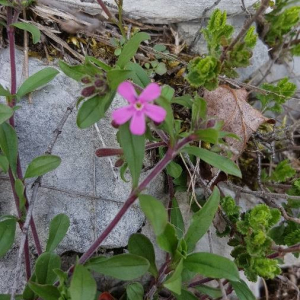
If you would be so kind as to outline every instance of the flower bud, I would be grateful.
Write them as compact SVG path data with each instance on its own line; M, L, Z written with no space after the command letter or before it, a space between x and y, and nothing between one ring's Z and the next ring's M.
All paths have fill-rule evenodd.
M84 88L81 93L82 96L84 97L88 97L94 94L96 88L94 87L96 86L89 86L85 88Z
M91 80L89 76L85 76L87 77L83 77L81 80L82 83L86 84L91 83Z
M103 80L99 79L97 79L94 83L96 87L102 87L105 83Z
M119 128L119 124L117 124L113 119L111 123L112 127L113 127L117 129Z

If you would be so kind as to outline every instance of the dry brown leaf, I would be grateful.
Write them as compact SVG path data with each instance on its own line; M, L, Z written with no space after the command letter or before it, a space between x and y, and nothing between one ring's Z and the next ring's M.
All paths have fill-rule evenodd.
M239 158L245 148L246 144L253 133L257 131L258 127L265 122L274 123L274 120L265 117L257 110L247 103L248 92L244 89L233 89L228 86L224 85L213 91L204 91L204 98L207 102L207 115L224 121L223 131L231 132L237 135L241 139L226 138L226 141L230 147L234 148L239 154L234 156L233 159Z

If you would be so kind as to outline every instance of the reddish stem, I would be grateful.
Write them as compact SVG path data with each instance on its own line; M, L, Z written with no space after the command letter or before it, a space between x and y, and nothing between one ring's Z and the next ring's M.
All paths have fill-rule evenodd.
M139 193L143 191L147 186L172 160L176 156L178 151L186 144L197 138L197 136L191 135L181 140L174 148L169 148L162 160L158 162L158 163L151 172L131 194L125 202L120 210L108 226L91 246L81 257L79 261L80 264L84 264L93 254L98 249L101 244L116 226L127 211L135 201L137 198ZM69 269L69 276L73 273L74 266Z

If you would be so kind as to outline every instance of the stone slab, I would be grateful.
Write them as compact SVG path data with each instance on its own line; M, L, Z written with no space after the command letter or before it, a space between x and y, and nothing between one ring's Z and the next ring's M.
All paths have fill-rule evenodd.
M165 24L168 23L174 23L200 19L204 10L212 6L215 1L210 1L200 0L196 1L192 0L180 0L176 1L170 0L125 0L123 4L123 11L133 18L145 22ZM51 1L51 5L55 6L57 3L62 10L64 5L75 8L79 8L90 13L97 13L101 12L99 4L94 0L62 0ZM233 15L242 13L241 2L240 0L221 0L219 4L214 7L227 11L228 15ZM246 7L248 8L256 2L255 0L245 0L244 2ZM115 0L108 0L104 2L111 6L115 6ZM50 3L49 1L43 0L42 2ZM212 10L207 13L208 16L212 11Z

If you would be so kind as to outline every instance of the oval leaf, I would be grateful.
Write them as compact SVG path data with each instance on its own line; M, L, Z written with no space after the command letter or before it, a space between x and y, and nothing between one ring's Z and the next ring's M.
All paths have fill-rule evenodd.
M89 127L100 120L104 116L106 111L109 107L115 95L115 91L111 91L104 96L101 96L97 95L85 101L79 109L77 117L77 126L82 129L88 128Z
M49 252L53 251L61 241L63 239L67 232L70 225L69 217L67 215L63 214L58 214L60 215L55 216L51 221L49 229L49 237L47 242L46 251Z
M182 149L182 152L197 156L198 157L207 163L214 167L215 167L228 174L236 176L241 178L242 177L241 172L237 165L234 162L227 158L207 150L202 148L200 148L193 146L189 146Z
M201 209L201 210L194 214L192 218L190 226L185 236L186 244L187 242L188 253L192 252L195 248L196 244L203 236L207 231L212 222L213 219L218 208L219 203L220 199L220 193L217 187L215 187L211 195L205 204Z
M50 67L47 67L30 76L30 77L26 79L20 87L17 92L17 96L20 98L29 93L46 84L55 78L55 76L60 72L54 68Z
M140 135L134 135L130 133L129 126L128 122L119 127L119 135L118 135L122 149L123 149L125 158L132 176L132 183L133 187L137 186L139 181L139 177L142 169L145 150L145 139L144 135L138 136Z
M71 296L71 300L94 300L95 298L97 288L96 283L90 272L83 266L81 265L76 265L74 273L71 282L69 290Z
M145 235L137 233L130 236L128 244L128 249L131 255L132 254L137 255L145 258L149 261L150 265L149 271L153 276L157 276L158 273L157 268L155 262L155 254L153 245L151 242Z
M195 272L206 277L218 278L219 279L223 278L234 281L240 281L239 274L237 267L234 262L224 257L215 254L202 252L204 253L195 253L188 256L184 263L184 267L190 271Z
M99 273L116 278L122 280L132 280L137 278L145 274L148 270L150 265L148 261L144 258L136 255L128 254L121 254L104 260L102 256L98 261L94 259L88 263L88 268L89 268Z
M61 261L59 256L53 253L47 252L45 252L39 256L36 262L35 272L37 280L36 279L37 283L42 284L53 284L57 276L54 272L53 269L59 269L61 266Z
M185 231L183 217L180 210L177 199L173 197L172 202L172 206L170 218L171 223L173 224L176 230L177 236L180 239L183 235Z
M26 202L25 193L25 187L22 181L23 180L17 179L15 181L15 190L17 195L19 199L19 207L21 211L22 211L25 206Z
M59 66L62 71L66 75L71 78L77 81L80 81L85 75L86 77L86 70L85 66L81 65L70 66L61 60L59 60Z
M109 85L111 89L118 89L116 88L120 85L119 84L128 79L131 78L132 71L128 70L120 70L114 69L107 72L107 77Z
M183 270L183 260L181 259L177 265L176 268L169 278L165 281L163 285L168 289L173 292L179 295L181 294L182 283L182 279L181 274Z
M166 209L160 201L149 195L139 195L139 200L141 208L144 213L151 224L153 228L154 232L157 236L161 235L163 233L168 222L168 217Z
M0 96L9 97L11 96L11 93L0 84Z
M0 126L0 146L3 152L8 160L10 167L14 175L15 173L16 175L17 158L18 154L18 139L15 131L13 127L12 127L7 123L2 123Z
M7 216L2 218L4 219L0 221L0 258L4 256L14 243L16 227L16 218L12 216Z
M125 66L132 58L136 53L142 41L150 39L150 35L148 33L140 32L136 34L125 44L125 45L120 55L116 64L118 66L123 69Z
M32 291L44 300L58 300L60 296L60 293L57 287L55 287L52 285L43 285L32 282L29 282L28 284Z
M60 157L52 155L43 155L38 157L37 157L31 161L26 170L24 178L29 178L34 177L41 176L55 169L60 165L61 161Z
M255 300L256 298L251 291L247 285L243 280L239 280L241 281L230 281L231 284L239 300Z
M129 284L126 288L127 299L130 300L143 300L144 291L143 286L139 283L131 283L133 284Z
M13 109L6 105L0 103L0 124L1 124L7 120L13 115L14 111Z
M34 45L40 41L41 35L40 31L37 27L33 25L28 23L23 23L20 22L11 24L13 26L20 29L25 30L31 33Z
M7 156L0 155L0 169L5 173L7 173L9 168L9 163L6 157Z

